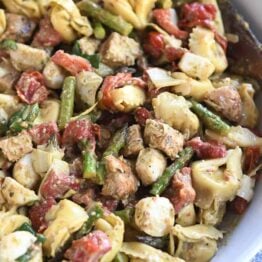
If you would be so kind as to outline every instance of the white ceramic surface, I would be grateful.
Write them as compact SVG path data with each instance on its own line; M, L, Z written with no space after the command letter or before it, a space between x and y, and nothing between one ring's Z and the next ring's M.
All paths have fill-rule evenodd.
M247 211L236 228L234 230L230 236L228 237L227 244L221 247L212 262L249 262L254 256L258 251L262 249L262 180L261 178L258 184L257 183L255 195ZM249 22L252 29L260 41L262 41L262 0L232 0L243 16ZM262 93L257 97L257 101L260 109L261 114L260 121L261 125L260 126L262 130Z

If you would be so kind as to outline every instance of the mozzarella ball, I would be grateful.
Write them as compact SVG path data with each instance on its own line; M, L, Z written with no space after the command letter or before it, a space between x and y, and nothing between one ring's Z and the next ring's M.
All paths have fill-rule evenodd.
M174 224L175 220L175 212L173 206L167 198L163 197L149 197L141 199L136 205L135 208L135 222L138 228L142 231L149 235L156 237L160 237L168 234Z
M144 185L149 185L156 181L162 174L164 171L166 167L166 160L163 154L159 151L155 149L151 148L147 148L141 150L137 159L136 165L136 169L138 177L139 177L143 184Z

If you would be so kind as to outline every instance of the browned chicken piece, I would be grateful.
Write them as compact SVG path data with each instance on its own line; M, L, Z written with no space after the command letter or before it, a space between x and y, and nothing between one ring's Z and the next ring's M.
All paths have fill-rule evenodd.
M30 40L35 29L37 25L35 21L31 20L25 16L22 15L12 14L7 13L6 16L7 22L7 26L6 30L2 36L0 37L0 41L4 40L5 39L11 39L21 43L25 43L29 41Z
M146 124L144 132L144 138L146 143L152 148L158 149L163 152L172 159L176 158L178 153L183 149L184 142L184 138L182 134L168 125L157 120L149 119L146 122Z
M12 65L9 60L3 58L0 63L0 92L3 93L12 93L13 90L12 89L14 85L18 79L20 75L20 74Z
M139 44L134 40L133 39L126 36L123 36L115 32L114 31L102 45L100 49L100 51L102 58L102 62L112 67L130 66L135 64L135 60L141 55L141 50Z
M31 137L25 130L24 132L22 132L16 136L4 138L0 141L0 148L2 151L5 157L10 161L16 161L23 157L25 154L30 153L33 149L33 147Z
M128 128L127 138L126 141L126 145L124 149L124 156L137 156L142 149L144 148L143 144L143 140L140 126L138 124L134 124Z
M196 192L192 186L191 172L191 168L187 167L185 167L178 171L176 172L173 178L170 189L167 190L167 196L174 207L176 212L176 214L184 207L189 204L194 202L196 196Z
M102 189L102 194L106 196L110 196L114 198L115 199L126 199L131 195L136 192L139 184L137 179L134 174L133 174L130 166L123 160L117 158L111 155L105 158L106 171L107 171L106 179L104 185Z
M239 122L241 118L242 106L241 98L238 92L234 87L228 86L225 86L218 88L208 93L205 99L205 102L213 108L223 116L229 120L235 122Z

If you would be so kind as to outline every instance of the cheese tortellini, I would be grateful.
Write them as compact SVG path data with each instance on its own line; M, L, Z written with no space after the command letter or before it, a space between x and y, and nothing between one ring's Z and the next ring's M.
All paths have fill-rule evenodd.
M11 13L19 14L24 15L31 18L39 18L43 15L41 12L40 3L42 2L46 2L49 0L42 0L38 1L32 0L2 0L3 3L6 9Z
M186 101L183 96L178 96L174 94L167 92L163 92L155 98L152 101L153 106L156 117L162 120L174 128L182 132L186 138L190 138L197 133L199 126L199 121L196 115L190 111L190 103Z
M227 155L223 158L214 159L208 160L202 160L193 162L192 167L192 175L193 185L196 191L196 205L201 208L206 209L210 207L214 201L225 201L232 200L235 196L240 186L240 182L242 177L242 172L241 161L242 153L241 149L238 147L233 150L228 150ZM223 168L224 164L227 167Z
M251 128L254 128L258 122L259 112L254 101L254 97L255 91L251 84L242 83L238 88L238 91L240 95L242 102L242 117L240 123L240 125Z
M57 205L52 207L46 214L45 218L48 223L48 227L43 233L46 238L43 247L45 252L47 256L51 256L54 257L56 253L65 243L70 237L72 233L73 233L80 229L83 224L88 218L86 211L82 207L75 203L69 200L65 199L60 201Z
M228 65L226 56L224 51L222 47L216 42L215 38L215 34L211 30L200 27L195 27L190 35L189 44L190 51L197 55L207 58L214 66L215 68L215 72L220 73L224 71L227 67Z
M36 1L32 0L2 0L7 10L12 13L21 14L31 18L42 18L50 9L50 16L51 22L55 30L60 33L60 34L65 41L70 42L74 41L78 35L90 36L92 33L92 28L87 17L81 16L80 12L73 0L40 0Z
M134 0L130 1L126 0L104 0L104 2L105 8L118 15L122 16L125 20L129 22L136 28L140 29L146 26L148 21L148 17L150 12L154 6L156 1L157 0Z
M15 211L15 209L12 209L7 212L0 211L0 219L1 223L0 232L0 240L5 236L13 232L14 231L23 224L25 223L29 223L29 218L23 215L17 214Z
M146 244L138 242L124 242L121 248L121 252L122 252L132 259L131 261L137 261L162 262L183 262L183 260L178 258L179 257L174 257L158 249L152 247Z
M215 199L211 206L209 208L205 209L200 209L199 217L201 225L202 224L210 225L214 226L218 225L222 220L224 216L226 209L226 202L217 200Z
M127 85L123 87L115 89L110 92L112 100L113 103L115 108L119 111L124 112L129 112L138 107L144 104L146 98L145 93L143 89L137 86L133 85Z
M124 236L124 224L122 220L118 217L112 213L108 215L104 215L104 217L97 220L95 224L95 228L104 232L109 237L111 244L112 247L110 251L105 254L100 260L100 262L103 262L112 261L116 255L119 251L122 245Z
M21 206L33 204L35 201L39 200L39 198L35 193L34 191L26 188L17 182L17 181L10 177L6 177L3 182L1 186L2 195L9 206Z
M77 38L78 34L86 36L90 36L92 33L92 28L87 18L88 17L81 16L80 12L73 0L50 0L51 7L51 11L50 16L51 22L56 31L59 32L65 41L70 42L74 41Z
M262 138L257 136L251 131L247 128L245 128L241 126L233 126L226 135L222 135L217 133L210 130L206 130L206 136L210 139L212 139L224 144L228 146L233 148L237 147L237 146L246 148L247 147L257 146L258 147L262 150Z
M209 261L213 257L217 250L217 240L222 237L222 233L215 228L211 226L201 225L197 224L192 226L187 227L183 227L179 225L173 227L171 235L174 235L177 239L178 243L175 254L177 256L191 262L205 262ZM188 247L188 246L190 246L190 253Z
M182 81L178 84L173 86L171 90L176 94L180 94L187 97L191 97L199 101L203 100L208 93L213 90L214 90L214 88L210 80L209 79L203 80L197 80L192 78L181 72L174 72L173 74L172 72L172 77L176 79Z

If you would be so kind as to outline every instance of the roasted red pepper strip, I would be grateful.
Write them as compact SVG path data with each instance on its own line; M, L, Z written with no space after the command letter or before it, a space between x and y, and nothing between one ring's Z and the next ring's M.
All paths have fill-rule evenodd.
M216 41L220 44L225 51L226 51L227 45L227 40L221 35L217 32L212 23L216 16L217 11L215 6L211 4L192 3L190 4L185 4L182 8L181 14L182 18L179 22L179 26L186 29L187 28L192 28L196 26L202 26L207 28L213 31L214 32Z
M79 56L73 55L68 54L61 50L58 50L51 58L52 61L56 64L62 67L66 70L70 72L74 76L83 71L92 71L92 67L90 63L85 59Z
M244 169L246 173L248 173L254 169L258 164L260 157L260 151L259 147L247 147L244 152L245 158L244 165Z
M180 30L172 21L172 10L170 9L155 9L153 12L153 16L155 19L158 25L162 27L165 31L179 39L186 39L188 36L188 32Z
M200 139L200 137L197 137L187 142L187 146L191 146L194 150L199 158L204 159L209 159L220 158L225 157L226 153L226 147L223 145L212 141L210 142L205 142Z
M21 100L28 104L40 103L44 101L47 97L48 95L48 91L44 84L44 80L43 76L40 72L36 71L29 71L23 73L20 78L16 85L16 88L17 94Z

